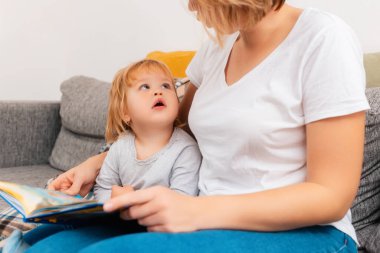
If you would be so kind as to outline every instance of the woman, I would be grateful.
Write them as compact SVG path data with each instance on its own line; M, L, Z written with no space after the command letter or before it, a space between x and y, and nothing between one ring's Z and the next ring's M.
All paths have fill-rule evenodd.
M190 232L186 233L141 233L108 237L96 236L95 229L80 229L58 233L38 242L30 248L30 252L46 249L50 240L68 242L79 235L93 240L79 248L84 248L82 252L99 252L116 250L128 252L310 252L356 252L355 232L351 224L349 210L359 184L363 152L365 111L369 108L364 92L365 81L360 47L351 30L338 17L313 9L301 10L286 4L284 0L189 0L189 8L205 26L214 28L216 34L214 40L206 43L197 53L187 71L191 83L182 102L180 112L182 120L187 121L198 142L203 158L199 179L200 197L192 197L181 195L163 187L154 187L122 194L108 201L103 208L107 211L121 210L121 218L136 220L150 232ZM83 194L89 191L106 154L102 154L91 158L79 166L63 174L52 183L51 189Z

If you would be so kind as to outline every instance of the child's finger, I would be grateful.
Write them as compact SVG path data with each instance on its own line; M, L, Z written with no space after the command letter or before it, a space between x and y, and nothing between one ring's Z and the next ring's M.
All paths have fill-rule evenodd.
M81 180L77 179L78 180L74 180L72 184L67 190L63 191L65 193L69 195L77 195L80 191L83 184L83 182Z
M111 191L111 198L115 198L116 197L126 193L131 192L134 190L133 187L132 187L128 185L129 186L124 186L122 187L117 185L113 185Z
M124 186L123 187L123 188L125 192L129 192L134 191L134 188L132 186L128 185Z
M122 192L123 187L117 185L113 185L111 189L111 198L114 198L120 195L122 195L123 191Z

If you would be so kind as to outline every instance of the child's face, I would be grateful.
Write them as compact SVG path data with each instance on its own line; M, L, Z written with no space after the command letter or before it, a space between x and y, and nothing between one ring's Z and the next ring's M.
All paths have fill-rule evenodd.
M131 121L132 123L131 127L135 132L137 127L147 128L148 127L161 127L172 126L178 114L179 107L179 103L173 82L170 78L161 71L158 70L154 71L139 71L136 75L136 79L128 89L127 96L127 111L126 116L127 121Z

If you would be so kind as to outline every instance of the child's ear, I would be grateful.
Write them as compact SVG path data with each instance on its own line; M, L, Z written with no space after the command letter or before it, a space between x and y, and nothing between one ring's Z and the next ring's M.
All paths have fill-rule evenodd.
M130 124L131 120L131 118L128 113L124 113L123 121L128 125Z

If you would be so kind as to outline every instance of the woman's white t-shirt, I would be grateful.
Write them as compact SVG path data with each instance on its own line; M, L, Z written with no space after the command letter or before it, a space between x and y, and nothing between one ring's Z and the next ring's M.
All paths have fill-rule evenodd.
M290 33L282 43L266 58L258 65L231 86L227 84L225 78L225 67L234 43L240 34L236 33L226 37L223 48L219 47L215 42L209 41L201 47L187 69L187 74L194 85L198 87L193 100L189 115L189 125L198 142L203 158L200 170L199 186L201 195L239 194L256 192L294 184L305 181L306 173L306 147L305 124L321 119L349 114L369 109L365 94L365 74L362 61L362 52L357 39L350 28L340 19L333 15L310 8L304 10ZM351 216L349 211L342 220L331 224L356 240L355 232L351 222Z

